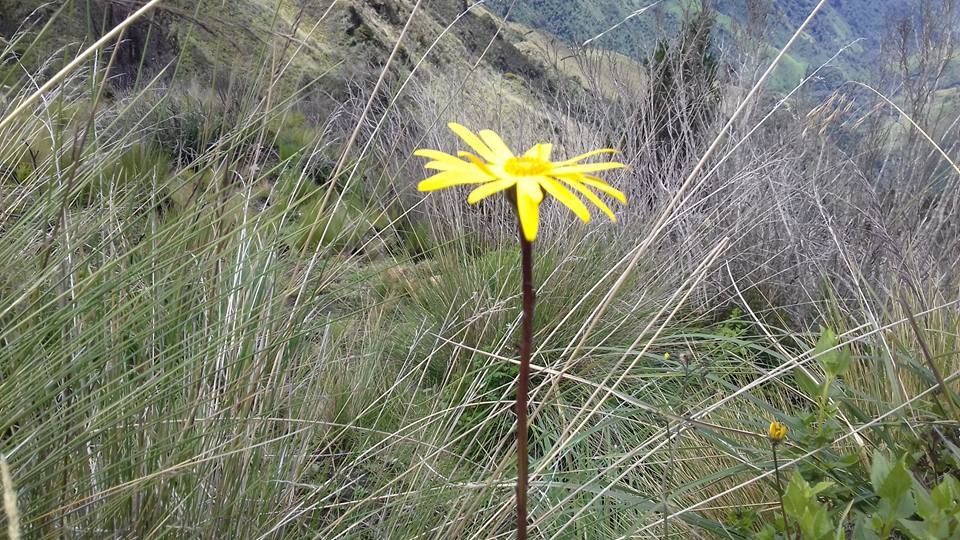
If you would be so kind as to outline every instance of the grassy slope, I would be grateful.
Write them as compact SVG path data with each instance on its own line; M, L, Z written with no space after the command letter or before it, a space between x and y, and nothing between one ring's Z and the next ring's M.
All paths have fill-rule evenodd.
M375 140L372 153L355 160L358 172L328 184L332 172L315 163L343 149L344 132L325 130L285 97L319 69L337 66L323 90L341 90L347 80L370 87L364 60L382 60L400 28L371 6L360 8L366 31L340 9L315 33L292 67L276 72L296 8L284 3L277 23L266 3L245 3L235 15L203 17L204 30L176 19L175 34L193 50L180 75L185 77L240 71L238 84L215 93L200 85L121 96L103 105L75 170L73 146L90 113L90 90L102 82L94 62L53 101L0 133L0 162L15 169L0 176L0 397L4 452L13 465L24 526L32 537L123 535L127 536L412 538L424 534L448 538L509 536L512 465L510 398L515 371L517 257L503 205L464 210L459 197L434 196L411 204L411 187L423 171L397 164L410 154L397 140L420 127L438 147L453 148L453 140L431 127L452 116L494 126L521 140L553 128L533 82L486 62L471 72L477 50L464 42L490 26L481 20L442 39L417 83L423 109L387 119L401 127ZM746 314L681 309L678 319L665 319L694 276L682 250L644 257L637 268L606 273L647 234L646 223L582 226L547 207L544 236L538 244L538 356L539 414L532 437L538 484L532 495L534 517L544 535L608 538L661 528L660 505L679 511L745 481L745 487L670 522L674 534L729 536L727 506L768 510L775 491L757 475L771 465L763 431L770 417L785 419L792 428L788 459L819 448L810 470L830 468L864 451L850 437L825 446L808 423L816 396L797 384L792 372L770 377L771 370L806 357L817 335L762 313L778 338L771 341ZM930 385L910 332L902 325L882 333L882 341L828 304L821 320L850 333L856 360L837 399L845 416L830 417L834 438L902 403ZM956 373L957 313L942 310L926 320L931 345L946 374ZM414 21L402 77L445 25L427 12ZM589 317L621 274L625 286L593 327ZM911 440L896 424L864 432L872 441ZM932 406L922 401L909 410L910 430L924 430ZM667 415L701 414L716 427L693 429ZM848 468L852 486L865 481L862 459ZM549 41L533 34L517 47L541 50ZM901 318L897 308L883 308L881 323ZM592 145L592 135L571 129L578 144ZM359 106L341 110L352 129ZM190 135L195 154L177 154Z

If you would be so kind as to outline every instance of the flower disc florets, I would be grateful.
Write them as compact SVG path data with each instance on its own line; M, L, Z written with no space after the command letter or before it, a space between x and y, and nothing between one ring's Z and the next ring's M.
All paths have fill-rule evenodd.
M504 164L503 168L506 173L514 176L529 177L542 175L548 172L553 165L549 162L532 157L522 156L509 158Z

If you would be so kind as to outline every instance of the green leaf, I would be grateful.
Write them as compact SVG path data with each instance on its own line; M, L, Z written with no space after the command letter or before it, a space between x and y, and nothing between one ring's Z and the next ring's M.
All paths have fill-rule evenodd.
M908 490L897 502L893 510L892 517L899 519L908 518L912 516L916 513L916 507L915 500L911 493Z
M940 484L933 489L930 495L932 502L940 509L944 511L954 513L960 511L960 483L956 478L951 475L947 474L943 479Z
M916 504L917 514L924 519L931 519L940 513L940 509L929 493L919 482L915 482L913 489L913 493Z
M797 384L808 396L815 397L820 395L822 391L822 385L815 380L807 372L802 369L794 370L794 378Z
M908 471L904 460L900 459L889 470L889 471L879 484L874 483L877 495L890 501L896 506L909 492L913 484L913 479L912 474Z
M811 497L816 497L820 493L828 489L835 484L831 481L822 481L817 484L811 489Z
M873 530L870 523L870 519L866 516L861 515L857 521L853 531L852 540L880 540L880 536Z
M838 339L835 333L829 328L825 328L821 330L821 335L814 349L814 354L824 368L827 373L829 378L833 378L844 375L849 368L850 360L849 350L845 347L835 348L838 343Z
M831 487L834 482L824 481L812 486L795 470L784 493L784 508L789 517L796 521L801 530L801 534L804 539L815 540L830 538L835 529L833 522L826 508L818 502L817 495Z
M878 451L875 451L873 455L873 460L871 465L870 478L875 492L879 493L880 490L883 483L889 474L891 467L889 462L885 456Z
M902 519L898 522L902 531L906 533L908 537L917 540L940 540L945 538L949 538L949 530L945 523L926 520L922 521Z
M771 525L767 524L758 532L753 536L753 540L776 540L776 531Z
M806 540L822 540L830 538L834 530L833 523L827 511L823 506L816 504L807 508L797 521L800 526L802 538Z
M846 469L850 469L857 465L860 461L860 456L855 453L850 453L846 454L842 454L837 461L839 465Z
M920 521L901 519L899 522L900 525L908 535L910 538L917 539L928 539L926 528L924 522Z
M784 509L789 516L795 519L799 519L808 505L810 487L806 480L795 470L783 494Z

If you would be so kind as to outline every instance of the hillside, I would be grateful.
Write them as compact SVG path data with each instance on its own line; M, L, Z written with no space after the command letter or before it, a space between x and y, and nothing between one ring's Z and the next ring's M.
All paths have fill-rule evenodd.
M648 539L761 540L960 537L960 138L960 91L937 86L954 56L960 10L928 19L917 45L862 65L893 70L883 95L853 84L832 84L829 96L803 89L785 101L779 93L840 42L875 25L840 17L854 3L838 1L785 62L775 88L746 93L808 1L768 15L769 25L723 1L712 46L700 24L675 32L682 4L665 2L585 48L577 43L638 4L636 0L519 0L509 21L480 0L0 0L0 494L0 534L20 538L500 539ZM861 54L880 52L863 41Z
M368 87L375 82L408 17L412 21L383 82L390 88L407 87L398 97L398 106L405 107L411 84L428 95L440 93L452 85L459 89L454 95L461 117L480 116L486 100L477 97L495 94L503 97L500 107L515 107L531 118L543 118L542 97L562 92L573 95L598 90L606 92L625 83L639 84L639 72L630 58L616 54L613 62L599 62L588 76L564 44L551 34L516 22L505 22L479 5L467 10L465 2L442 0L424 1L415 15L412 0L382 0L305 2L257 0L238 0L230 10L203 13L202 3L174 0L160 4L147 20L134 24L126 33L111 71L110 84L120 92L159 74L160 85L176 80L229 85L231 80L258 77L270 68L262 63L264 53L283 56L291 69L283 69L280 88L301 92L328 112L337 104L360 97L351 94L351 88ZM43 66L48 72L58 65L55 51L71 51L96 39L135 8L107 0L65 4L64 8L27 0L3 0L7 5L0 13L0 35L10 38L19 29L22 37L11 51L28 71ZM268 44L280 35L290 37L278 48ZM470 74L459 78L461 70Z
M658 36L675 32L687 11L700 4L695 0L671 0L658 3L637 16L630 15L654 3L643 0L609 1L581 0L532 0L515 3L510 18L535 28L544 30L572 43L581 44L618 25L603 36L591 42L593 46L615 50L640 60L648 57ZM775 79L777 88L790 88L811 69L821 64L845 47L850 47L833 63L848 77L856 78L869 76L870 61L888 31L887 21L910 11L912 2L876 2L869 0L845 0L828 3L809 27L803 39L789 53ZM717 46L735 57L744 43L743 36L758 36L773 51L784 44L817 2L813 0L759 2L741 0L717 0L709 3L718 14L715 38ZM496 0L492 4L499 13L506 14L512 1Z

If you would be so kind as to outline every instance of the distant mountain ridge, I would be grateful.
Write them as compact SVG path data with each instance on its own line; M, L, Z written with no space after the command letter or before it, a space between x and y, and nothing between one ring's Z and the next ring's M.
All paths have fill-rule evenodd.
M670 32L678 27L686 11L698 9L699 2L695 0L668 0L657 3L646 0L493 0L489 6L497 12L525 25L545 31L573 44L580 44L606 31L604 35L591 41L591 45L623 53L640 60L648 56L660 31ZM890 2L867 0L832 0L825 5L811 23L803 37L791 50L779 75L785 84L793 84L809 70L828 60L843 48L848 48L834 63L848 78L868 76L871 63L868 59L887 34L888 22L909 13L917 5L917 0ZM817 4L817 0L715 0L708 3L717 13L714 43L722 47L736 42L733 37L739 33L762 30L762 38L772 50L779 50ZM630 17L646 7L643 13Z

